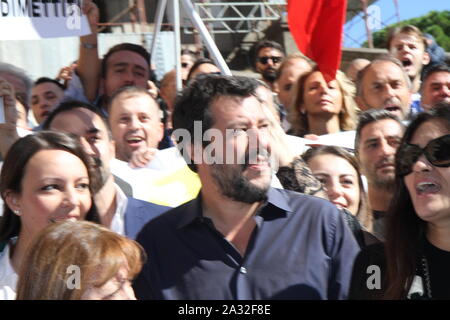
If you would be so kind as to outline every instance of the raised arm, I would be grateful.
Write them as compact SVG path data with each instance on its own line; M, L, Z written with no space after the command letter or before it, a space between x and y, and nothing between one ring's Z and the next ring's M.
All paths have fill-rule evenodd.
M97 28L97 24L99 20L99 10L95 3L90 0L84 0L83 2L82 9L83 13L87 16L92 33L91 34L80 37L80 44L78 64L76 71L83 85L85 95L88 100L92 102L97 97L100 78L100 60L98 55Z

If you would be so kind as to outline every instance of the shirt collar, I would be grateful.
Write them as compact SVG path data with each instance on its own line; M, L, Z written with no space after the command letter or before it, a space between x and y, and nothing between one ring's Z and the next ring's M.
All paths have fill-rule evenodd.
M122 235L125 235L125 222L124 224L125 216L125 212L127 207L128 201L127 197L121 189L117 184L115 184L116 194L115 196L116 208L111 224L111 230L112 230Z
M195 219L203 217L202 211L201 198L201 191L200 191L197 197L184 205L186 207L177 227L182 228L193 222Z
M270 187L267 194L269 199L262 205L257 214L264 218L273 217L282 217L281 212L293 212L287 200L286 194L283 190ZM200 191L198 197L187 203L185 208L184 213L178 223L177 228L181 228L185 227L190 224L197 219L203 219L202 200L201 193ZM273 211L274 207L279 210Z

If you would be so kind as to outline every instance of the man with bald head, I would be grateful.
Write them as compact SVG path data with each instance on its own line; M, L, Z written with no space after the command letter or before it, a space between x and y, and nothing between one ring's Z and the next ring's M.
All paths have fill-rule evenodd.
M292 90L296 83L299 77L305 73L311 71L313 63L308 59L304 56L300 54L295 54L293 55L289 55L282 63L277 73L275 91L278 95L279 102L286 108L290 107L292 100Z
M404 120L408 118L410 113L411 95L411 82L402 65L399 60L388 55L384 55L377 58L358 73L356 85L357 87L356 101L360 109L363 111L371 109L384 109L397 116L400 120Z
M354 82L356 82L358 72L368 65L369 63L370 65L370 60L365 59L361 58L357 58L357 59L352 60L348 66L345 73L348 78Z

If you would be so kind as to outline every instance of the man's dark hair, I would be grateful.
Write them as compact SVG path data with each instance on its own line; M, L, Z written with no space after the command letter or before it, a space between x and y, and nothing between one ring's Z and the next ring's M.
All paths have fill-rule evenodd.
M101 74L102 78L106 77L107 66L108 60L112 54L113 54L120 51L131 51L136 53L143 57L144 59L147 63L149 68L149 73L150 79L151 81L151 75L152 71L150 65L150 54L143 46L131 43L121 43L110 48L106 54L104 56L101 63Z
M436 64L438 65L434 65L427 69L423 76L422 82L421 85L421 90L422 90L425 83L429 77L433 74L437 72L445 72L450 74L450 67L445 64Z
M243 98L254 96L259 100L256 93L256 90L260 84L256 79L239 76L227 76L211 74L200 75L185 88L181 95L177 96L175 103L173 115L173 125L174 133L178 129L184 129L188 131L192 139L197 138L194 134L194 121L201 121L202 127L202 131L200 137L202 140L197 142L204 146L209 143L203 141L202 137L204 132L212 127L215 122L210 109L212 103L220 97L225 96L229 96ZM179 136L175 138L180 142L194 144L196 141L193 140L189 142L181 141ZM195 164L189 164L193 161L188 161L188 165L194 171L196 171ZM189 155L184 155L186 160L190 160Z
M187 49L182 49L180 53L180 55L188 55L192 57L193 59L193 61L195 61L199 58L198 57L197 53L191 50Z
M46 77L41 77L35 81L33 85L33 87L34 87L40 84L49 82L54 84L60 88L64 91L65 89L63 85L61 83L54 79Z
M268 40L263 40L255 44L254 48L251 53L252 57L252 60L251 58L253 68L256 69L256 64L260 50L266 48L273 48L279 51L285 56L285 51L283 47L278 43L274 41Z
M356 155L358 156L358 151L361 137L361 133L364 127L369 124L375 122L383 120L390 119L396 121L400 125L402 129L405 129L405 125L401 122L397 116L386 110L382 109L372 109L365 111L360 114L358 120L358 124L356 129L354 149Z
M100 117L106 128L108 135L109 139L112 140L112 135L107 118L99 109L99 108L91 104L82 101L76 100L69 100L58 105L58 107L53 110L45 120L42 125L43 130L50 130L51 123L58 114L72 110L77 108L81 108L86 109L96 114Z
M187 77L187 81L191 80L191 77L195 70L196 70L203 64L211 64L216 66L216 64L210 59L205 58L201 58L197 60L196 60L192 66L189 72Z

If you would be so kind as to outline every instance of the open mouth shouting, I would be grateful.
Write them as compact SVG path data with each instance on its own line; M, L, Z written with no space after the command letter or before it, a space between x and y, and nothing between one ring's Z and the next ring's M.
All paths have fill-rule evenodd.
M391 113L395 115L401 119L403 118L403 112L400 101L397 99L389 99L384 103L383 108Z
M410 73L414 71L414 65L412 59L413 58L405 57L401 59L401 62L406 72L410 75Z
M433 181L423 181L416 184L416 191L417 195L422 196L424 196L438 193L441 189L440 185L436 183Z
M139 148L146 143L146 142L145 138L139 135L138 135L132 134L134 135L128 135L125 139L126 143L130 148L134 150Z

